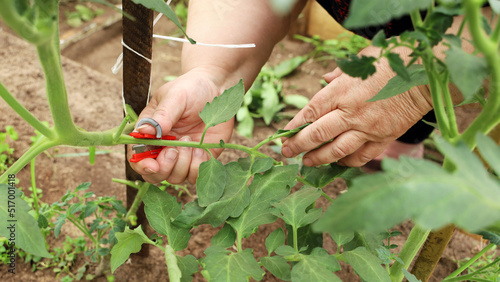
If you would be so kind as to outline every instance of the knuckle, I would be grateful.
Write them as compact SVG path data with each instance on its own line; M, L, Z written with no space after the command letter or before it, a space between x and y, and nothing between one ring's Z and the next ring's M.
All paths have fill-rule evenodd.
M317 109L312 105L306 105L303 109L303 117L305 122L312 122L316 121L319 117Z
M311 141L314 143L322 143L328 141L333 138L333 137L328 128L324 126L316 126L311 129Z
M331 146L330 149L329 155L332 159L333 160L338 160L343 158L348 155L348 153L347 149L341 146Z

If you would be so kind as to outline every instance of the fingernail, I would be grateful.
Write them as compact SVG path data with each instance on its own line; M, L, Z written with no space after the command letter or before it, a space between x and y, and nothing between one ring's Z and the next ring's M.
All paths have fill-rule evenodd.
M282 152L283 156L290 158L294 155L293 154L290 148L286 146L285 146L283 147L282 148Z
M136 128L137 131L141 131L140 130L145 128L149 125L145 124L143 125L142 125Z
M184 136L179 140L184 142L188 142L192 141L191 137L189 136Z
M312 166L313 165L312 161L308 158L304 158L303 160L303 164L308 167Z
M323 75L323 79L326 80L331 80L331 79L333 76L333 72L328 72L330 73L325 73L327 74Z
M145 168L144 171L149 174L152 174L157 173L157 172L149 168Z
M168 161L172 161L176 160L176 159L178 155L178 150L174 148L169 148L166 153L165 156L166 160Z

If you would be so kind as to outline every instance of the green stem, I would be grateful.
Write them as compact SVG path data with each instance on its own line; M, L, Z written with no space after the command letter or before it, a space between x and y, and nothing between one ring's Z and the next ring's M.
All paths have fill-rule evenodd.
M449 88L449 74L450 73L446 72L443 74L444 78L438 79L440 86L444 99L448 121L449 128L449 132L448 132L451 139L455 138L459 135L454 108L454 106Z
M462 266L448 276L446 277L444 281L450 281L447 279L449 279L453 278L457 276L471 265L487 252L487 251L496 246L496 245L492 243L490 244L484 248L469 260Z
M131 119L129 115L127 115L122 121L120 125L117 129L114 135L113 136L113 141L116 142L119 138L123 132L125 128L125 127L130 120Z
M59 145L59 143L48 139L44 139L39 141L36 145L33 146L25 153L10 167L0 177L0 183L6 183L8 174L16 174L23 168L33 159L38 155L44 151L52 147Z
M327 199L328 201L333 202L334 200L332 198L322 191L321 194L321 195Z
M298 228L294 226L292 226L293 232L293 242L294 248L297 252L299 251L298 248Z
M414 28L422 26L423 23L421 15L419 10L415 10L411 12L410 15Z
M449 276L443 280L447 282L464 281L474 278L473 280L476 281L484 281L479 279L481 278L474 277L474 276L482 274L483 270L484 270L492 266L497 264L500 260L500 257L497 257L494 261L469 274L452 278L447 278L451 276ZM486 281L491 281L489 280L483 280Z
M497 44L498 44L500 37L500 21L497 21L497 22L493 31L491 34L491 37L490 37L493 42L497 42Z
M402 269L407 269L421 247L425 241L429 233L429 230L425 230L418 226L414 226L410 233L408 238L403 247L398 257L404 262L404 265L397 261L390 267L390 276L392 281L394 282L403 280L404 276Z
M241 252L242 250L242 238L240 234L241 233L237 233L237 248L238 252Z
M8 92L8 91L0 82L0 95L11 108L17 113L27 122L33 127L41 133L48 138L53 139L56 137L55 132L47 127L42 123L34 116Z
M50 40L53 30L47 30L43 32L38 31L35 27L27 18L20 15L15 7L15 1L19 0L2 0L0 3L0 14L7 25L11 28L20 36L29 42L36 45L43 43Z
M125 218L128 223L134 226L137 224L136 221L137 216L136 213L142 202L142 199L145 194L148 191L150 183L143 183L140 187L138 192Z
M35 164L36 157L32 159L30 164L31 180L31 184L33 201L35 213L35 219L38 219L39 217L39 207L37 191L36 184Z
M126 185L137 189L140 190L142 186L140 185L138 181L123 180L123 179L112 178L112 181L117 183L124 184Z

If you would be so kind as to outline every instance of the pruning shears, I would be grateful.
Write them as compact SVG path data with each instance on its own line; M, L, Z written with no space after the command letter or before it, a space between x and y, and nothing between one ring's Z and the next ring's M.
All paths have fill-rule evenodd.
M134 153L129 162L135 163L147 158L151 158L156 159L161 151L165 146L157 146L151 145L139 144L132 147ZM156 135L139 133L140 132L131 132L129 135L135 138L140 139L146 139L169 140L175 140L177 137L168 135L162 136L162 130L160 124L152 118L144 118L137 123L136 128L144 124L149 124L156 128Z

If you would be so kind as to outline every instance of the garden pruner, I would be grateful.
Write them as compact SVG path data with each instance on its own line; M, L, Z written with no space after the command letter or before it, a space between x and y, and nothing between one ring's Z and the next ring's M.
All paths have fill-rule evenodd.
M132 147L134 153L130 161L131 162L135 163L147 158L151 158L155 159L161 151L165 146L155 146L151 145L139 144ZM147 139L170 140L175 140L177 137L168 135L162 137L162 130L160 124L152 118L144 118L138 122L136 128L144 124L149 124L156 128L156 135L139 133L140 132L131 132L129 135L135 138L140 139Z

